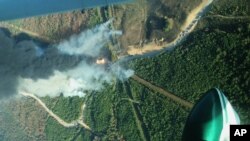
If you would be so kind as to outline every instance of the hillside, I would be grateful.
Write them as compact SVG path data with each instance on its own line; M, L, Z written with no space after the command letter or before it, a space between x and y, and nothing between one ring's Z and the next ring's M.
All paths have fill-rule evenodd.
M193 31L179 44L171 51L164 51L156 55L136 57L121 65L133 69L136 75L125 81L114 79L112 85L104 83L104 88L100 91L87 91L86 97L66 97L60 96L52 98L44 96L40 98L47 106L51 110L66 122L74 121L81 115L81 104L87 104L83 113L83 120L90 126L91 131L79 126L68 128L61 125L42 108L37 101L29 98L24 98L4 103L6 108L0 110L0 121L5 121L0 126L0 139L25 141L30 140L69 141L98 141L103 140L118 141L163 141L167 140L174 141L181 140L182 132L188 115L192 107L206 91L214 87L220 88L225 94L239 115L242 123L246 125L250 123L250 50L250 0L214 0ZM6 27L10 27L13 37L24 31L32 39L50 44L64 39L83 30L114 17L113 29L120 29L125 33L117 39L113 39L109 46L115 61L118 55L125 55L129 45L134 45L136 49L140 46L140 42L149 43L156 39L164 38L164 43L175 39L185 21L187 14L199 4L201 0L139 0L131 4L79 11L65 14L59 14L2 23ZM142 78L152 86L150 88L138 81L138 77ZM122 50L112 50L115 44L119 44ZM173 22L169 28L165 21ZM171 94L176 96L175 100L171 98ZM164 95L162 91L169 93Z

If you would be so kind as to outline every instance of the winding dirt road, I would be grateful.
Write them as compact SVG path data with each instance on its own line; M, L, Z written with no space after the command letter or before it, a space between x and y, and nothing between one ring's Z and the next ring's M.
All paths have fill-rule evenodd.
M57 115L52 112L45 104L45 103L38 98L38 97L33 94L27 92L21 91L22 92L18 92L22 95L26 97L30 97L36 100L45 110L49 115L55 119L58 123L67 128L79 126L77 125L80 125L86 129L90 131L92 131L90 127L86 124L83 121L83 111L85 107L85 104L82 105L81 110L82 113L80 113L80 117L78 119L71 122L70 123L66 122Z
M202 3L189 13L186 20L181 28L182 30L178 36L174 41L164 45L164 46L155 47L154 45L150 44L144 46L143 48L139 49L131 48L128 52L129 55L138 55L143 54L157 50L161 50L165 48L175 47L178 43L182 41L190 32L192 32L200 18L202 14L205 10L213 1L214 0L203 0ZM78 119L71 122L70 123L66 122L57 115L52 112L45 104L45 103L41 101L38 97L33 94L27 92L21 91L20 94L26 97L29 97L35 99L46 111L52 117L60 124L66 128L75 127L79 125L88 130L92 132L91 128L86 124L83 121L83 116L82 112L80 116ZM193 104L178 97L170 93L159 87L155 86L148 82L135 75L132 78L142 84L164 95L186 107L191 108L193 107ZM48 41L49 39L38 34L27 30L18 28L18 29L33 36L41 38ZM84 103L81 108L81 111L83 111L85 107ZM18 27L16 27L12 25L7 25L5 26L11 26L12 28L16 28Z

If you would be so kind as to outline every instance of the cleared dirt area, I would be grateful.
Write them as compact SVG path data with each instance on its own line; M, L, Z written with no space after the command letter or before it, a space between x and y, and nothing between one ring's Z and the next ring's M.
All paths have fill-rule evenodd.
M113 29L122 30L123 34L118 40L118 44L120 47L118 56L141 54L152 51L161 49L175 41L181 31L189 26L190 23L200 9L205 5L208 0L142 0L136 0L132 3L126 4L94 9L92 9L81 11L75 11L70 13L56 14L46 16L29 18L20 20L16 20L7 22L7 26L49 42L57 42L66 38L74 34L76 34L96 24L114 17Z
M166 44L172 41L177 37L181 30L181 27L185 21L187 16L192 10L194 8L201 3L202 0L152 0L148 1L144 0L135 0L135 2L127 5L113 7L113 16L115 19L114 25L115 29L119 29L123 31L123 35L119 38L119 43L122 49L123 49L121 55L131 54L138 54L135 52L145 52L141 49L143 48L147 51L156 50L162 48L162 43ZM134 48L136 50L130 50Z
M210 5L211 4L213 0L203 0L202 2L189 13L188 14L184 23L180 28L181 29L180 32L177 37L173 40L169 42L165 41L165 40L162 36L162 39L158 40L156 39L152 42L140 45L139 47L135 45L128 46L127 54L131 55L135 55L147 53L153 51L162 50L160 49L171 47L180 42L186 36L191 32L192 32L195 27L197 23L200 18L200 16L206 7Z
M202 0L202 2L195 8L189 13L184 23L181 28L182 31L183 29L183 31L188 28L188 27L196 18L199 13L205 8L212 3L213 0Z

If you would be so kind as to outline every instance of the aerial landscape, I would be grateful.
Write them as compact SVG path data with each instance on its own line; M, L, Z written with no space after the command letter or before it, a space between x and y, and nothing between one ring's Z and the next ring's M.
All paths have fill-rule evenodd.
M176 141L185 140L183 135L191 114L208 92L212 93L216 90L219 95L223 95L233 108L241 124L250 124L250 6L250 0L129 0L126 2L104 5L91 8L75 8L71 11L36 16L8 19L0 14L0 141Z

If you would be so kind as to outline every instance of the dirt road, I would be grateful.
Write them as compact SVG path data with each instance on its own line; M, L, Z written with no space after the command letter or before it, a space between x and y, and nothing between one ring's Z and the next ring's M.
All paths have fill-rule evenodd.
M80 114L80 117L78 119L71 122L70 123L66 122L58 116L51 111L45 104L45 103L41 101L38 97L33 94L22 91L20 92L18 92L22 95L26 97L30 97L36 100L46 111L49 115L55 119L58 123L67 128L71 127L75 127L79 125L80 125L86 129L90 131L91 131L91 128L83 122L83 113ZM85 108L85 104L83 104L81 108L81 109L82 113L84 109Z
M205 12L207 7L214 1L212 0L202 0L202 2L195 8L189 13L184 23L181 27L181 31L175 40L171 41L173 42L166 43L163 45L159 46L153 43L150 43L145 45L141 48L136 48L133 46L127 47L129 48L127 52L129 56L130 55L141 55L150 52L162 50L166 48L170 48L174 47L184 39L187 35L193 31L197 24L197 23L201 17L201 15Z
M202 12L205 8L211 4L213 0L202 0L202 2L195 8L189 13L184 23L181 28L181 30L185 31L192 23L192 22L196 20L197 16L199 16L200 12Z
M136 75L133 75L132 78L133 79L138 82L151 89L162 94L167 97L176 102L190 109L192 109L193 105L193 104L183 99L182 99L179 97L166 91L163 89L152 84L141 78Z
M211 15L206 17L210 17L220 18L227 19L233 19L231 20L238 19L250 19L250 16L228 16L222 15L216 14L218 15Z

